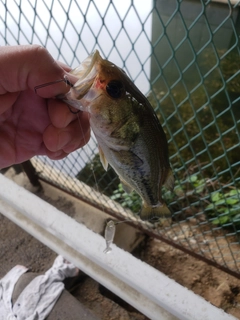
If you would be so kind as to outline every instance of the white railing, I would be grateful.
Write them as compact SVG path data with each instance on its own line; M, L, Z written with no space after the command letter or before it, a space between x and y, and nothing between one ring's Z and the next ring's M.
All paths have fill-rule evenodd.
M73 263L80 269L123 299L151 319L161 320L162 319L171 320L175 319L204 320L212 319L225 320L233 320L234 318L226 313L222 310L215 307L196 294L180 285L155 269L114 245L111 254L104 254L103 252L106 246L105 241L100 235L95 233L57 209L0 174L0 212L50 248ZM91 214L91 207L89 206L89 214Z

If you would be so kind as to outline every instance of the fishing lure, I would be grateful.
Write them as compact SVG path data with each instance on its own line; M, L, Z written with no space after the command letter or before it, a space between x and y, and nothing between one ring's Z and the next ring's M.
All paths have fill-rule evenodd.
M113 241L115 234L116 228L115 226L115 222L113 220L109 220L111 221L108 221L105 230L105 235L106 245L106 249L102 252L107 253L108 253L112 251L112 248L110 247L113 242Z
M105 248L104 253L108 253L112 251L112 248L109 246L113 243L114 235L115 237L116 225L118 224L133 221L130 219L125 219L127 220L119 221L115 221L115 222L112 220L108 221L105 230L105 234L106 246L106 250Z

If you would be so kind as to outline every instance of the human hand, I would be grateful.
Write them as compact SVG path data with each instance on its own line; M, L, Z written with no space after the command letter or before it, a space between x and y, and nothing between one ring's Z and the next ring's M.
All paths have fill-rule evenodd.
M54 99L55 96L68 92L69 88L63 81L40 89L35 93L33 87L46 83L64 78L69 68L58 63L52 58L46 49L38 46L7 46L5 47L0 47L0 151L0 169L11 165L25 161L36 155L46 155L50 158L55 160L63 158L69 153L81 147L88 142L90 135L88 116L86 113L81 112L76 115L70 112L66 104L58 99Z

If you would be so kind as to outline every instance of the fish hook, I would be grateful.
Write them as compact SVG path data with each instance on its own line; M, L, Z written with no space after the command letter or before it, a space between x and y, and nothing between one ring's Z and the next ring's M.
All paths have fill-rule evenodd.
M43 88L60 82L64 82L72 88L73 87L75 86L65 77L63 78L65 79L61 79L54 81L42 84L34 87L35 94L37 94L37 90ZM75 111L74 112L68 104L67 104L69 111L74 114L78 114L80 111L81 110Z

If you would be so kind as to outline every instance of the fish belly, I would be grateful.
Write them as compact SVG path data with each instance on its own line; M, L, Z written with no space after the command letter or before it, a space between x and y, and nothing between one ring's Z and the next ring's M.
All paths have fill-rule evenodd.
M143 149L139 150L137 141L134 147L126 149L126 146L122 149L120 143L115 143L115 149L107 147L106 143L99 141L102 150L108 162L113 168L118 175L125 191L129 193L134 190L140 195L143 201L142 209L140 213L140 217L142 220L146 220L154 222L158 221L165 225L170 223L170 218L171 214L168 208L161 198L160 181L160 172L158 168L151 168L151 162L149 159L151 155L147 156ZM157 156L153 154L152 157Z

